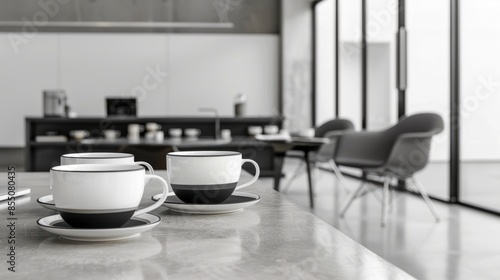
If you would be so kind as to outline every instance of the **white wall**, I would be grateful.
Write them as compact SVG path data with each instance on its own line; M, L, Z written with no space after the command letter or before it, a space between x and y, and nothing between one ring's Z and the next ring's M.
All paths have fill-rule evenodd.
M24 115L42 115L42 89L58 87L58 42L57 36L49 34L43 34L31 39L30 44L20 52L15 54L6 35L2 34L0 37L0 112L0 146L24 146Z
M79 115L94 116L104 116L106 111L105 106L105 96L136 96L139 102L138 107L138 116L164 115L168 112L166 79L161 80L156 87L148 87L147 95L143 96L143 92L135 86L142 86L144 77L149 75L147 68L156 69L157 67L163 71L167 72L167 36L163 35L137 34L64 34L59 36L60 44L60 59L59 66L60 88L66 90L69 103Z
M199 107L216 107L223 116L233 116L233 98L240 91L248 96L247 112L249 116L269 116L278 112L278 35L188 34L154 34L44 33L38 34L27 43L20 45L18 53L10 42L8 33L0 33L0 80L2 101L0 105L0 146L13 147L24 147L24 116L42 116L42 90L60 88L67 91L69 105L81 116L105 116L104 96L135 96L139 99L138 116L204 115L198 112Z
M241 92L247 96L247 111L249 115L258 116L279 115L278 100L278 40L276 35L199 35L195 37L187 34L176 34L171 37L169 51L169 92L174 93L169 95L168 110L172 115L188 115L199 114L198 107L213 107L218 109L220 114L230 116L234 115L234 100L237 93Z

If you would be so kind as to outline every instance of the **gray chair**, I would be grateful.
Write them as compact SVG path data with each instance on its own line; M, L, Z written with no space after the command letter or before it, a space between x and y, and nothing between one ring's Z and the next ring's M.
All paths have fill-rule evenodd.
M349 192L347 184L339 169L334 163L333 158L337 144L336 138L344 132L354 130L354 126L350 120L338 118L328 121L316 128L314 137L319 138L329 138L329 143L322 145L318 150L318 151L309 155L309 161L315 165L322 163L328 163L339 179L345 191ZM286 191L295 178L299 176L302 172L300 172L301 169L305 170L305 162L302 162L295 171L292 178L287 183L284 189ZM299 158L304 159L303 154Z
M379 176L383 178L382 213L382 227L386 224L389 204L390 186L391 180L397 179L405 182L405 187L409 186L407 181L411 181L423 198L437 221L439 221L439 217L435 208L421 184L417 181L413 175L425 167L428 162L432 136L441 132L444 126L442 118L438 114L428 113L423 113L401 118L397 124L383 131L371 132L362 132L344 133L337 138L338 143L334 157L336 164L340 166L359 168L366 174ZM362 191L365 185L361 183L361 186L351 194L340 215L343 216L355 199L363 195Z
M338 118L326 122L321 125L315 129L315 137L326 137L329 133L333 132L349 130L353 130L354 128L352 122L346 119L342 119Z

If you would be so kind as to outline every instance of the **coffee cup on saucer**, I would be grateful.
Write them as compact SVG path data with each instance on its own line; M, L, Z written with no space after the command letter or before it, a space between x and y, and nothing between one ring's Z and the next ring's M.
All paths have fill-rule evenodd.
M141 165L145 166L148 170L150 174L154 173L153 167L148 163L143 161L139 161L135 162L133 154L124 153L104 152L96 152L94 153L74 153L66 154L62 155L60 159L61 165L87 164L134 164Z
M195 138L199 136L201 132L200 129L192 128L188 128L184 130L184 135L187 137L191 138Z
M242 159L242 154L238 152L228 151L184 151L182 152L171 152L167 154L167 175L169 183L177 197L185 203L198 204L217 204L223 202L231 196L233 191L241 189L254 183L258 178L260 174L259 165L254 161L250 159ZM254 177L247 183L237 186L240 177L242 165L247 162L252 163L256 171Z
M73 228L115 228L120 227L133 217L152 211L162 205L168 195L168 186L165 180L157 175L145 174L144 167L133 164L79 164L75 165L63 165L50 168L50 186L54 199L55 205L64 221ZM163 192L160 200L145 208L137 210L144 192L145 180L156 180L163 186Z

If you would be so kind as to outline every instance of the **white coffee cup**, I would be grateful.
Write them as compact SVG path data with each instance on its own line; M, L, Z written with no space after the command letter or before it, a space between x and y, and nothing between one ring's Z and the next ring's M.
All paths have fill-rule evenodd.
M155 135L154 138L157 142L161 142L164 141L164 132L162 131L157 131L156 133L155 131Z
M65 154L60 157L61 165L87 164L131 164L144 165L148 170L150 174L154 174L154 169L150 164L146 162L140 161L135 162L133 154L124 153L102 152L97 152L93 153L75 153Z
M151 140L155 139L156 133L158 132L154 131L149 131L145 133L145 139L147 140Z
M221 132L221 138L224 139L231 139L231 130L229 129L222 129Z
M159 130L163 127L159 124L155 123L146 123L146 130L149 131L154 132Z
M133 164L79 164L75 165L63 165L50 168L50 186L54 199L55 205L64 221L74 228L116 228L122 226L132 217L140 215L153 210L162 205L168 195L168 186L164 179L156 175L145 174L144 167ZM160 200L148 207L138 210L137 209L144 193L145 180L156 180L162 185L163 191Z
M144 126L139 124L129 124L128 127L128 137L133 138L139 138L140 134L140 133L144 131Z
M216 204L225 201L235 191L253 184L258 178L260 174L260 169L257 163L250 159L242 159L242 154L238 152L226 151L185 151L181 152L172 152L167 154L167 174L168 180L174 192L178 198L187 203L204 204ZM237 186L240 177L242 165L247 162L252 163L256 170L254 177L248 182L242 185Z
M120 131L116 130L103 130L103 132L102 132L105 138L106 139L111 140L115 139L121 135Z

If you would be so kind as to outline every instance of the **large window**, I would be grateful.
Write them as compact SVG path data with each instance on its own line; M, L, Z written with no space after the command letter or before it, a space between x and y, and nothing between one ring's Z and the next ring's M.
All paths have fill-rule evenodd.
M429 166L415 176L421 181L430 195L445 200L449 200L449 159L450 141L449 137L450 79L450 11L449 0L406 0L405 11L406 16L407 46L408 61L407 66L408 79L406 93L406 115L424 112L436 112L444 119L445 125L444 131L433 138L431 149Z
M339 116L348 119L352 121L356 129L361 129L362 123L362 80L361 67L362 51L361 47L362 31L362 13L361 11L362 5L362 0L337 0L339 7L338 18L339 26L339 62Z
M316 70L316 78L315 83L316 93L316 107L315 112L316 116L316 124L319 125L326 121L333 119L336 115L335 108L335 63L336 65L335 56L336 49L335 40L335 0L324 0L315 5L315 23L316 33L315 40Z
M337 45L339 57L336 65L323 69L339 69L338 73L327 72L338 76L339 117L351 119L359 131L365 122L368 130L382 129L396 123L399 115L409 115L422 112L434 112L442 116L445 123L444 131L433 138L429 165L416 175L432 197L454 202L500 214L500 189L498 185L500 181L500 128L498 124L500 117L500 21L500 0L323 0L323 5L338 6L338 26L332 25L330 30L336 27L340 36L332 38L336 43L323 45L333 53ZM321 81L321 77L316 79L318 88L335 86ZM366 85L366 100L363 100L363 85ZM366 42L366 49L362 49L362 42ZM397 83L404 77L405 84ZM321 48L325 54L329 51Z
M500 1L494 0L461 0L460 27L460 61L461 65L460 82L460 122L461 126L460 141L460 153L461 157L460 166L460 200L465 203L500 212L500 122L500 26Z
M396 0L368 0L366 3L366 30L367 52L367 128L371 130L378 129L383 129L397 122L397 104L396 73L396 45L397 19L398 13Z

